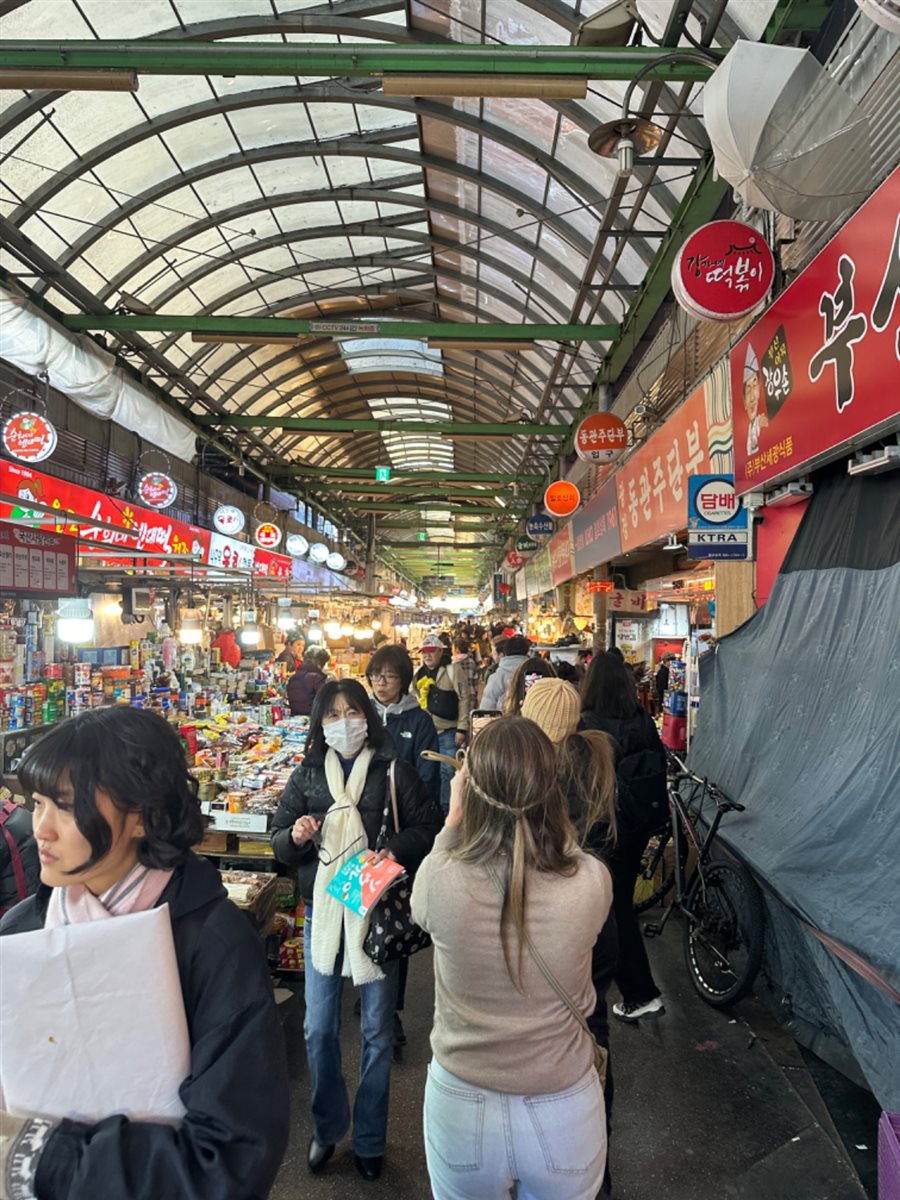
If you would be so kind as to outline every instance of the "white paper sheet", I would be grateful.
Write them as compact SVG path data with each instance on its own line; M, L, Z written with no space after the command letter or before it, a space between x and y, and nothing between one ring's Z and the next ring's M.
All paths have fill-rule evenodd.
M119 1112L133 1119L178 1123L186 1112L177 1091L190 1071L190 1043L167 904L145 912L0 938L0 1080L7 1110L16 1115L39 1115L56 1119L67 1117L92 1123Z

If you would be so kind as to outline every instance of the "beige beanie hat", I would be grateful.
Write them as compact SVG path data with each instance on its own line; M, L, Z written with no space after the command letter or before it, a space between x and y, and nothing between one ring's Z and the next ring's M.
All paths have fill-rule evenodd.
M556 678L543 678L535 681L527 691L520 715L535 722L554 744L561 742L565 737L576 730L581 714L581 703L579 693L569 682Z

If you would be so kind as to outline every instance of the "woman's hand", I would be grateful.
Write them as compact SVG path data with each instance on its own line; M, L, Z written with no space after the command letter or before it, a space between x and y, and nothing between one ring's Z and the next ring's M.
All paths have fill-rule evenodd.
M444 826L451 827L459 826L462 819L464 789L468 776L467 767L464 765L456 770L451 781L450 792L450 802L449 811Z
M298 818L294 823L291 830L291 838L294 845L299 847L310 841L319 830L321 823L310 816L305 815Z
M386 859L393 861L397 861L395 856L392 851L387 848L384 848L374 853L372 860L373 864L378 863Z

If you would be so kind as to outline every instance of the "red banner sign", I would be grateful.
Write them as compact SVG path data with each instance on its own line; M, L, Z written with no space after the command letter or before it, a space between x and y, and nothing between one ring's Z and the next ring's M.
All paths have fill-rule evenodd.
M76 578L75 543L71 538L30 528L0 523L0 595L40 598L74 596L76 591Z
M606 581L588 581L586 590L590 593L613 593L615 590L615 585L612 580Z
M0 493L19 498L17 503L0 503L0 518L79 537L84 542L107 547L170 554L192 555L204 563L208 556L210 532L131 503L9 462L0 462ZM134 566L133 558L99 560L109 566ZM33 501L60 511L57 517L28 506ZM66 520L66 514L74 514L83 521Z
M693 474L710 474L711 452L730 463L730 423L716 422L712 379L697 389L651 438L634 454L615 476L622 551L637 548L687 525L687 478Z
M570 522L566 527L554 536L549 543L551 579L554 586L558 586L571 578L575 574L574 561L574 549L572 527Z
M730 359L734 430L736 491L740 494L777 480L795 477L803 468L832 456L829 452L870 441L897 416L900 373L900 173L899 167L772 305L733 350Z
M253 574L258 577L283 580L291 578L292 570L292 558L257 547L254 549L253 566Z

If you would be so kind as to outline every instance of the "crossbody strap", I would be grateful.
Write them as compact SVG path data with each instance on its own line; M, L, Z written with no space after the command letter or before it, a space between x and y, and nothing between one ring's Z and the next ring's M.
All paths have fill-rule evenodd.
M390 798L393 814L395 832L399 834L400 828L398 813L398 808L395 773L396 759L392 759L390 764L389 771L389 784Z
M605 1082L607 1052L597 1041L584 1015L562 986L534 944L526 929L523 933L523 939L527 950L546 981L588 1036L592 1045L596 1067L601 1077L601 1082ZM486 868L489 875L501 896L505 896L503 885L494 867L489 863Z

